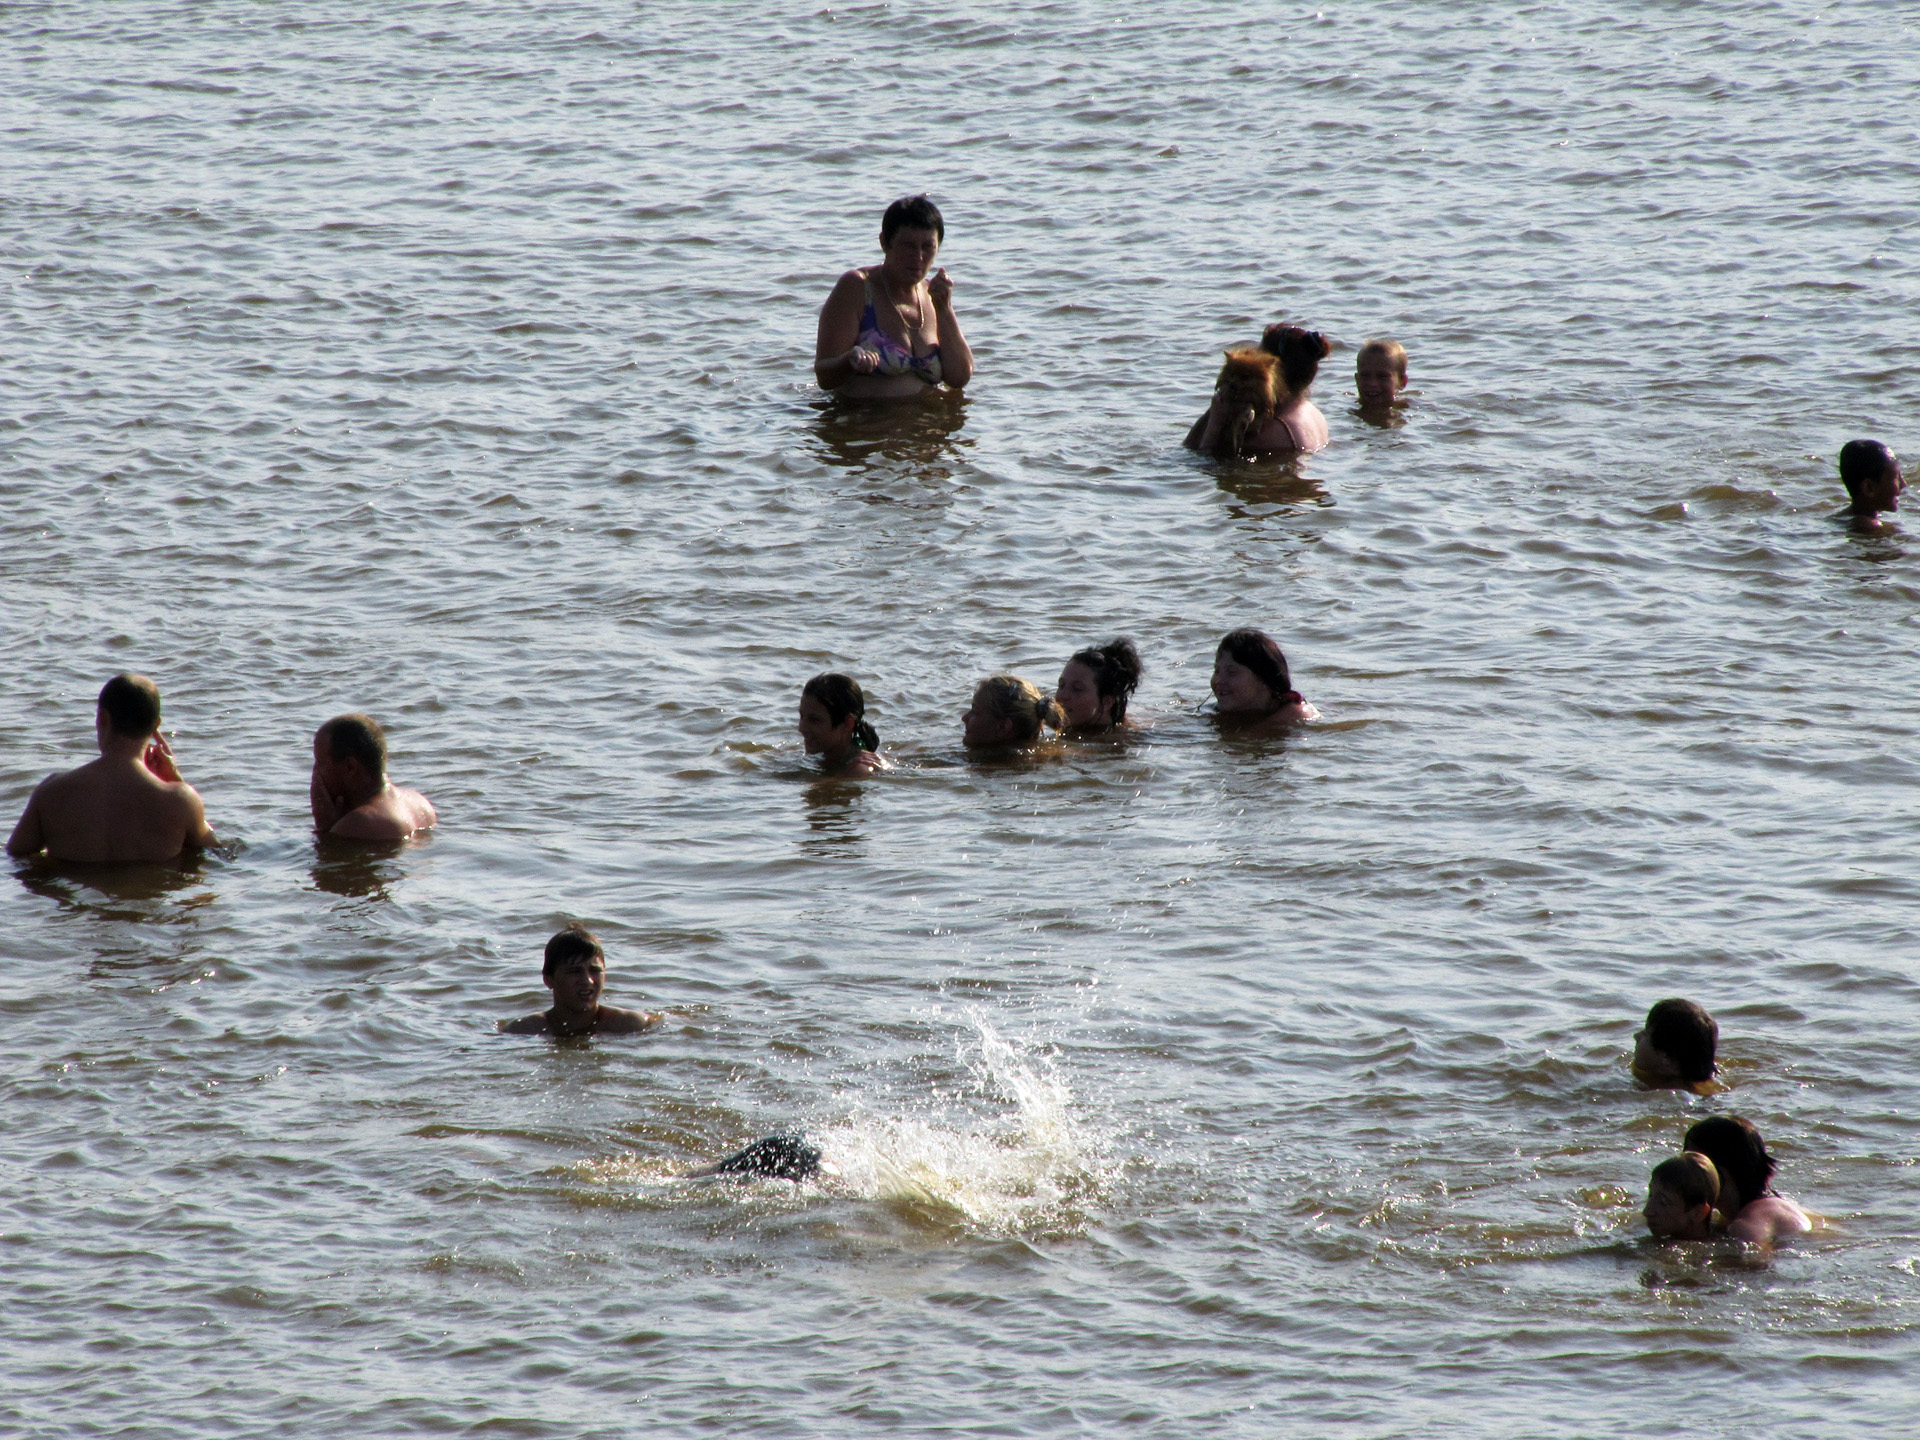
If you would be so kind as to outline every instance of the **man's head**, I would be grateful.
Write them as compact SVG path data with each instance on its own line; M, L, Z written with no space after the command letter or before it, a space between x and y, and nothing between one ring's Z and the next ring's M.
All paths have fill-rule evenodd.
M556 1004L578 1012L596 1009L605 981L604 951L596 936L580 923L574 922L552 937L546 945L543 960L543 982L554 994Z
M154 682L142 675L122 673L109 680L98 695L97 713L107 731L120 738L144 743L159 727L161 716L160 694Z
M387 748L384 732L378 723L365 714L351 713L330 718L316 732L314 743L315 774L331 793L342 795L359 805L381 792L386 782Z
M1717 1022L1699 1004L1675 997L1657 1002L1649 1011L1644 1028L1636 1033L1633 1067L1647 1082L1690 1085L1710 1080L1714 1076L1717 1041Z
M1688 1151L1698 1151L1711 1161L1720 1179L1720 1196L1716 1203L1729 1220L1749 1203L1769 1191L1776 1165L1755 1125L1739 1117L1719 1115L1698 1122L1687 1131L1682 1142Z
M1899 494L1904 490L1905 484L1897 458L1884 443L1857 438L1846 443L1839 454L1839 472L1855 513L1866 514L1897 510Z
M1711 1235L1711 1215L1719 1187L1719 1177L1711 1160L1702 1153L1689 1151L1659 1163L1650 1176L1648 1196L1643 1212L1650 1232L1658 1239L1705 1240Z

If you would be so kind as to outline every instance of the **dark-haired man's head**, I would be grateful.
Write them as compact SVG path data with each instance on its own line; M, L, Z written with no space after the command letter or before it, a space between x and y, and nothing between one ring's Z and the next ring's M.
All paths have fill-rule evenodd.
M1839 454L1839 472L1855 514L1868 514L1897 510L1899 494L1906 488L1898 459L1885 444L1875 440L1857 439L1846 443Z
M1716 1068L1717 1023L1703 1007L1685 999L1669 998L1656 1003L1649 1011L1644 1028L1636 1032L1633 1070L1647 1083L1660 1085L1695 1085L1712 1079Z
M1717 1207L1730 1220L1747 1204L1768 1192L1776 1165L1756 1127L1744 1119L1731 1116L1714 1116L1696 1123L1686 1132L1683 1142L1685 1150L1699 1152L1711 1160L1721 1182Z
M112 734L121 738L145 742L158 729L161 717L160 695L154 682L142 675L124 673L115 676L103 686L98 699L98 713Z

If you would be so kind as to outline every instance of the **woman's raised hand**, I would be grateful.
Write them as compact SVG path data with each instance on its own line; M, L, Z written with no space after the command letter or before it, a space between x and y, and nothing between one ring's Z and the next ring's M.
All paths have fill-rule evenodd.
M928 280L928 291L930 299L936 308L948 308L951 303L953 284L944 265L938 269Z

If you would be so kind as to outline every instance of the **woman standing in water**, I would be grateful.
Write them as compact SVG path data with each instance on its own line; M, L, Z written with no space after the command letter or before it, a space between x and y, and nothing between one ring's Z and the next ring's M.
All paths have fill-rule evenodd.
M1101 736L1124 727L1127 702L1139 683L1142 667L1136 647L1125 637L1100 645L1076 651L1062 670L1054 699L1066 718L1065 733L1078 738Z
M944 218L925 194L896 200L885 211L880 232L883 262L843 273L820 313L814 367L820 388L847 398L913 398L944 384L958 391L971 380L974 359L952 309L952 283L944 267L928 276L944 237Z
M1314 453L1328 444L1329 432L1324 415L1307 396L1322 360L1330 353L1331 345L1323 334L1297 326L1275 323L1264 331L1259 347L1280 360L1283 379L1289 396L1262 426L1245 451L1250 457ZM1220 396L1216 394L1213 404L1192 426L1184 444L1209 455L1218 452L1222 430L1233 423Z
M1272 638L1256 629L1240 629L1226 635L1218 645L1210 687L1216 699L1218 718L1245 732L1277 729L1319 718L1319 712L1291 685L1289 668L1283 652Z
M798 726L807 755L820 755L824 775L864 778L888 766L878 754L879 739L873 727L864 719L865 703L861 686L844 674L828 672L814 676L804 687L799 707Z

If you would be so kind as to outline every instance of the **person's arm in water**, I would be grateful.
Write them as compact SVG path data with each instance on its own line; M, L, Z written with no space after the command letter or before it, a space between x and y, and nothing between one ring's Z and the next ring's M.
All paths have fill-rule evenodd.
M946 384L957 390L963 388L972 378L974 366L973 355L952 308L953 284L945 268L941 267L926 283L933 306L938 335L942 378Z
M163 734L156 732L142 754L142 762L157 779L179 787L178 794L182 801L186 848L204 850L217 844L217 838L206 821L203 801L197 791L182 778L169 743Z
M41 794L48 782L44 780L33 792L6 845L9 854L18 857L32 856L40 852L45 844L39 809Z
M836 389L857 375L872 374L877 370L881 359L876 352L858 344L861 314L864 308L865 285L861 273L855 269L841 276L819 316L814 367L818 384L825 390Z
M1217 392L1210 401L1208 409L1195 421L1184 442L1186 448L1211 452L1219 442L1219 433L1224 420L1224 410Z

